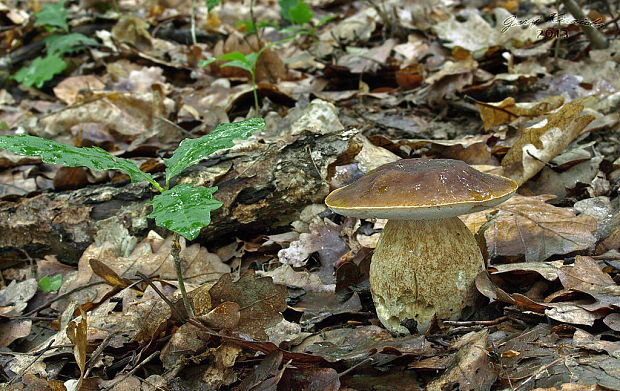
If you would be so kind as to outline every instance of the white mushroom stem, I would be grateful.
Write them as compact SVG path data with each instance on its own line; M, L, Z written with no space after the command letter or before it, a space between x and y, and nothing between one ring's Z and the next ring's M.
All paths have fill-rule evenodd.
M429 329L432 318L458 320L464 308L473 306L476 296L474 281L477 274L485 268L482 255L472 234L458 217L452 217L435 220L388 220L372 259L370 270L370 286L378 317L384 326L392 332L409 334L408 330L399 324L406 318L417 321L418 332L423 333Z

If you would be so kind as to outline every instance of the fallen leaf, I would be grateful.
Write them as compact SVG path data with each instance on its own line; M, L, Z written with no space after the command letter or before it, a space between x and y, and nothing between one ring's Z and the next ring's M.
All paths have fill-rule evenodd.
M556 207L546 203L553 196L544 196L526 197L515 194L512 198L493 209L500 211L494 223L485 232L490 257L524 257L526 262L539 262L557 254L566 254L576 251L591 249L597 241L593 235L596 229L596 221L590 216L576 216L571 209ZM477 232L480 226L486 222L486 213L491 213L492 209L460 217L472 232Z
M458 390L490 390L498 375L498 371L492 366L489 356L489 334L488 330L483 330L476 333L471 333L462 337L466 341L456 354L456 361L453 366L449 369L438 379L428 384L427 389L430 391L439 391L447 389L453 389L458 385Z
M613 309L620 310L620 285L616 284L610 276L602 271L595 260L590 257L582 256L577 256L574 265L564 266L559 269L558 275L564 288L585 293L593 297L596 301L591 304L580 304L581 307L589 311L596 311L602 309Z
M489 130L490 128L510 122L519 117L534 117L543 115L560 107L564 102L564 98L560 96L553 96L533 102L523 102L517 103L513 97L509 97L500 102L487 102L483 104L479 103L476 104L480 111L480 115L483 121L485 130Z
M67 336L73 344L73 351L75 360L80 370L80 378L75 389L79 390L83 381L86 369L87 341L87 314L81 306L79 308L81 316L80 322L73 321L69 323L66 330Z
M248 271L240 277L238 281L233 282L230 274L223 275L220 279L209 291L214 307L226 302L236 302L240 308L240 317L237 331L266 341L265 329L278 323L282 318L282 312L287 308L286 299L289 295L286 286L274 284L271 277L256 277L254 271Z
M506 154L502 161L506 176L510 177L520 185L524 183L535 175L552 159L566 149L568 145L580 135L582 131L595 117L590 114L581 115L584 106L580 103L574 101L565 104L558 109L546 115L544 119L522 131L522 135Z

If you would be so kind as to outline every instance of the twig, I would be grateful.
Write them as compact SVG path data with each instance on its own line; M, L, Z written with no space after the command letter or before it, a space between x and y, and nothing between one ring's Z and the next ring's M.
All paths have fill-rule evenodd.
M32 362L31 362L24 368L14 377L8 382L8 385L11 385L16 379L21 378L32 365L40 359L42 355L50 349L55 341L55 339L52 339L49 343L35 358Z
M192 44L195 45L197 44L196 35L196 20L195 22L196 17L195 12L196 14L196 0L192 0L191 13L191 32Z
M104 385L104 389L110 389L114 387L115 385L133 375L136 371L149 362L156 356L161 352L158 350L156 351L155 351L146 358L127 373L125 375L117 377L113 382L105 386Z
M82 285L84 286L77 287L68 292L61 295L57 296L46 303L22 315L21 317L26 317L34 314L38 312L51 306L55 302L62 299L67 297L76 292L83 289L102 284L107 283L104 281L98 281Z
M192 306L187 295L184 283L182 269L182 260L180 256L180 251L179 234L176 232L174 232L173 239L173 245L171 249L171 254L173 258L178 281L180 290L185 308L187 313L187 316L191 319L195 318Z
M177 309L175 305L171 302L169 298L162 293L154 284L151 279L141 272L135 273L152 288L164 301L170 307L172 312L177 319L182 322L185 318Z
M108 334L91 355L85 366L88 369L85 371L84 378L88 377L89 374L97 359L108 345L111 338L115 336L116 332Z
M471 326L480 325L484 326L495 325L507 320L511 320L508 316L501 316L501 317L491 320L468 321L452 321L446 320L441 323L452 326Z
M605 36L601 32L596 29L574 0L562 0L562 2L566 8L576 20L584 33L587 37L594 49L604 49L609 47L609 43Z

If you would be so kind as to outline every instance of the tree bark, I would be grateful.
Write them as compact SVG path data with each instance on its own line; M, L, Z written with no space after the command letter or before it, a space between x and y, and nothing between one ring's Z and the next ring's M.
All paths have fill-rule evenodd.
M211 224L203 230L198 240L205 242L222 239L221 244L229 242L234 236L268 232L279 226L284 226L296 219L304 206L314 203L322 203L329 191L328 178L335 163L340 164L341 157L348 149L349 141L358 131L338 129L330 132L306 130L297 134L262 139L254 142L244 142L190 169L181 176L178 182L220 187L214 196L223 202L223 207L213 212ZM145 217L151 210L147 203L156 193L147 182L92 186L70 192L46 193L12 202L0 201L0 260L23 258L23 250L31 257L41 257L53 253L62 263L75 264L83 252L106 227L125 232L137 239L142 239L149 230L155 228L154 221Z

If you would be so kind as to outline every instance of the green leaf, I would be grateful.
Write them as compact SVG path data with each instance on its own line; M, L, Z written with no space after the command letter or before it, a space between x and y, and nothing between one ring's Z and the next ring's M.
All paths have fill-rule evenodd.
M230 60L242 62L248 65L250 65L250 64L247 59L247 56L243 54L238 51L234 51L234 52L227 53L217 57L217 60L221 61Z
M255 34L257 30L257 28L255 24L250 20L241 20L243 21L239 21L235 22L235 28L239 30L242 30L238 28L242 26L243 26L244 33L247 35Z
M60 28L65 31L68 31L67 18L68 13L64 6L64 0L54 4L47 4L41 7L41 10L37 13L35 15L36 20L34 24L35 27L42 26L56 27Z
M133 161L113 156L104 150L98 147L88 148L80 148L64 144L51 140L28 135L19 135L15 136L9 135L7 136L0 136L0 147L20 155L35 156L40 156L44 162L73 167L85 166L92 169L97 170L115 169L123 171L130 176L132 182L138 182L144 180L155 183L150 174L141 171Z
M297 5L289 10L290 20L293 24L301 25L307 23L311 21L314 15L308 4L301 0L297 2Z
M47 49L47 53L61 55L65 53L73 53L84 49L85 45L95 46L99 45L97 41L79 33L72 33L68 34L54 34L43 39Z
M319 27L332 20L336 18L336 15L329 15L320 19L316 25L316 27Z
M182 184L156 195L150 203L153 207L153 212L147 216L155 219L157 225L168 229L179 234L189 240L195 239L199 234L201 229L210 223L210 212L222 206L221 202L213 198L213 193L217 190L217 186L208 188L202 186L194 187L188 184Z
M235 139L245 139L255 132L264 129L265 121L261 118L251 118L240 122L220 124L210 133L199 138L183 140L170 159L164 159L166 166L166 184L168 184L171 178L181 173L188 167L198 163L214 152L221 149L233 147Z
M206 2L208 10L209 13L215 6L216 6L222 2L222 0L207 0Z
M221 67L235 67L246 70L247 71L251 73L255 72L254 71L254 68L246 62L243 62L235 60L222 64Z
M61 57L56 54L49 54L45 57L38 57L28 66L22 67L18 72L13 75L14 79L28 87L35 85L39 88L41 88L45 82L52 79L57 74L61 73L68 66Z
M216 61L217 61L217 58L210 58L206 60L200 60L198 64L198 66L202 68L207 66Z
M280 9L280 13L282 18L294 24L302 24L307 23L311 21L314 15L307 3L302 0L279 0Z
M57 274L51 278L48 276L43 277L38 283L38 286L46 293L59 290L62 284L62 274Z

